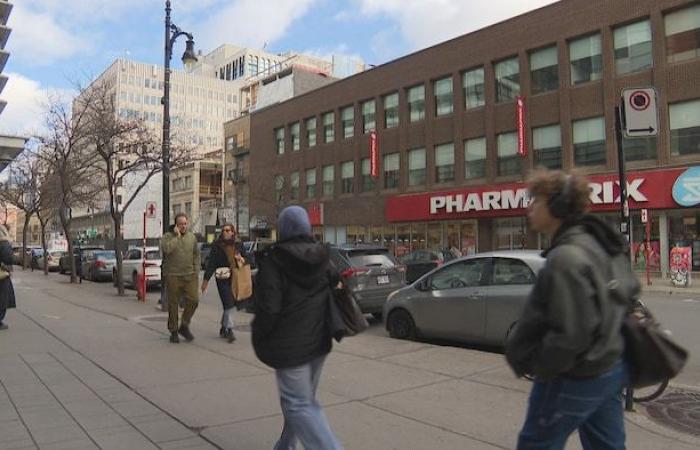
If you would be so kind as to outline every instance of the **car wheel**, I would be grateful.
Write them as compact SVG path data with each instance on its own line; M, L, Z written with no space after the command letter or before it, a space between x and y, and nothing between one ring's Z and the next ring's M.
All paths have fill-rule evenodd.
M391 312L388 317L387 322L387 327L390 337L400 339L413 339L416 335L414 322L407 310L399 309Z

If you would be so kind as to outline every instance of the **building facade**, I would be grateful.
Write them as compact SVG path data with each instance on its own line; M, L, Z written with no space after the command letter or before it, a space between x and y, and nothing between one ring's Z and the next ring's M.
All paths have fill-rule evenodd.
M548 244L543 237L527 231L525 178L538 166L574 171L591 177L593 211L614 222L618 222L617 151L615 137L615 112L622 88L652 86L657 90L659 129L656 137L624 139L635 252L644 233L640 209L648 209L651 222L650 242L655 254L648 262L651 269L666 272L670 248L676 245L693 247L693 268L700 271L700 199L680 203L671 195L681 176L700 162L700 3L686 0L564 0L407 56L251 115L250 156L251 222L274 227L276 214L285 204L298 203L309 208L318 236L329 242L376 242L389 247L398 255L419 248L456 247L464 254L495 249L545 248ZM519 148L517 102L523 101L522 131L526 152ZM636 267L647 266L646 258L635 258ZM371 151L371 136L376 136L376 147ZM690 195L694 186L684 183Z

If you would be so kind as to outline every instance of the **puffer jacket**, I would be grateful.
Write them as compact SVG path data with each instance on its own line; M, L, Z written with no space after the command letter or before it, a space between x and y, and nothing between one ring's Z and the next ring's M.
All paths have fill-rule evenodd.
M605 222L595 216L587 215L571 223L565 223L554 236L550 249L543 253L547 260L539 275L515 330L506 345L506 359L517 375L530 374L541 380L546 380L561 376L573 379L595 377L609 370L622 355L624 348L624 340L621 332L622 322L629 304L616 301L610 294L609 285L612 271L622 277L617 283L622 298L631 299L639 295L640 285L630 266L627 245L620 234Z
M297 237L277 243L257 254L258 272L256 276L256 284L255 317L252 324L252 336L255 353L262 362L276 369L291 367L302 365L330 352L332 346L330 333L326 320L330 292L328 275L329 267L329 248L310 237Z

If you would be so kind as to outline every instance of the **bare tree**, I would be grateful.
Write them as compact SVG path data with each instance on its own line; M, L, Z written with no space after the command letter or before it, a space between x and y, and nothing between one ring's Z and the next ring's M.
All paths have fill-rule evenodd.
M40 224L41 240L44 258L43 259L43 270L45 275L48 275L48 266L49 256L46 239L47 227L50 221L54 220L57 211L56 208L57 201L60 197L59 185L60 181L53 173L49 172L49 166L43 158L40 167L40 184L38 188L39 197L37 203L36 214Z

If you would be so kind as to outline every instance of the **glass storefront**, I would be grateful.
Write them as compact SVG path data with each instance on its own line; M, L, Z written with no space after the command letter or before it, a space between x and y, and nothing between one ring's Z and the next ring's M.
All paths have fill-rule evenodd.
M513 217L511 218L504 218L494 219L493 224L494 231L493 234L493 246L494 250L518 250L526 248L527 219L524 217Z

